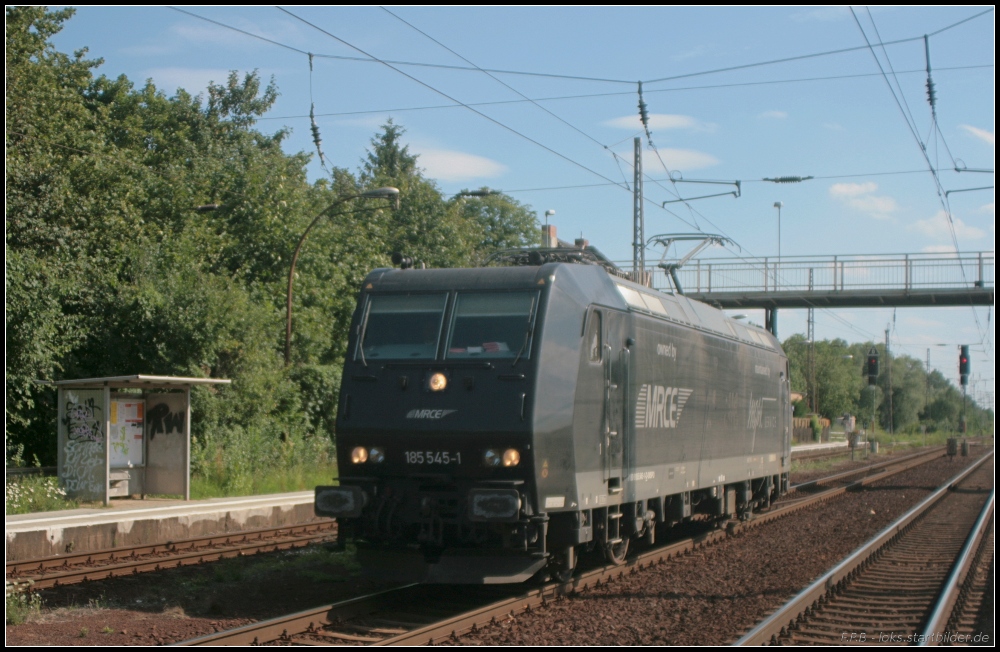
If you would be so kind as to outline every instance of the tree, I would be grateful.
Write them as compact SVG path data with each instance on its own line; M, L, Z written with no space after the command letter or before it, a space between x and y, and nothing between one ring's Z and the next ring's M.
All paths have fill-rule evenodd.
M385 255L398 251L429 267L461 267L471 263L471 253L476 242L477 231L472 224L446 202L434 182L425 178L417 165L417 156L410 154L407 146L402 145L401 139L405 131L390 119L371 142L371 147L359 173L359 186L369 189L385 186L397 187L400 191L401 202L399 210L381 214L382 220L370 220L369 225L376 242L384 247Z
M478 264L482 264L493 253L506 249L536 246L540 243L541 237L535 213L532 209L501 193L487 195L483 197L464 197L460 194L451 201L457 206L462 218L474 228L475 232L473 257ZM489 191L486 187L480 191Z
M73 13L34 7L7 7L6 202L7 443L52 464L55 459L55 391L37 381L144 373L232 378L231 387L194 390L193 459L199 474L234 473L225 483L244 486L259 468L293 458L321 457L333 433L334 413L349 324L362 278L373 268L388 265L390 252L401 251L431 266L465 265L484 258L493 248L530 243L534 227L530 209L503 195L465 202L447 202L402 141L403 129L388 121L356 175L335 168L331 179L310 184L306 177L307 154L282 152L286 132L262 133L255 123L278 97L274 82L264 85L256 72L233 73L195 97L181 89L169 98L150 81L138 87L125 77L94 76L99 62L59 53L47 42ZM290 258L310 221L332 207L333 212L311 234L297 264L293 366L283 365L284 314ZM403 201L397 212L383 202L343 199L380 185L400 188Z
M230 75L224 84L210 84L207 103L182 91L169 99L150 82L137 90L127 78L94 78L92 71L100 63L57 53L47 41L73 13L32 7L7 8L6 324L8 337L6 433L10 443L24 443L26 455L54 461L55 392L35 381L139 373L230 376L235 385L218 392L197 392L194 432L203 439L206 432L299 436L307 434L296 386L289 381L277 356L285 261L300 229L288 214L305 216L329 189L309 187L305 178L306 155L287 156L280 150L284 131L269 136L252 129L254 120L272 104L277 93L272 84L263 90L256 73ZM193 206L220 203L216 212L196 213Z
M5 312L7 353L6 380L6 431L9 444L44 440L54 426L54 396L35 381L53 380L63 369L64 359L87 327L79 309L93 296L88 286L78 283L78 279L105 275L101 258L91 257L90 239L82 228L94 218L95 196L80 190L114 172L117 166L110 162L93 165L88 153L102 149L82 96L91 79L91 69L100 62L84 60L85 50L72 57L56 52L47 41L73 13L72 8L50 13L42 7L6 7L6 72L5 137L6 145ZM48 459L40 447L26 445L26 454Z

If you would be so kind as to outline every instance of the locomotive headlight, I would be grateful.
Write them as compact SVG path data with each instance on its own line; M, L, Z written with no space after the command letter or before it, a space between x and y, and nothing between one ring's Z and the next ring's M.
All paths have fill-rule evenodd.
M365 462L369 459L369 455L368 450L364 447L358 446L360 447L356 447L352 450L351 457L352 463L356 464L360 464Z
M378 464L383 462L385 458L385 452L383 448L379 447L374 447L370 449L368 456L368 460L373 463Z
M443 391L447 386L447 378L444 373L437 372L430 376L428 383L428 387L430 391L437 392Z
M501 463L502 459L500 451L493 449L487 449L483 455L483 462L485 466L492 468L499 467Z
M504 467L513 467L518 465L520 461L520 453L515 449L511 448L504 451L502 458L502 463Z

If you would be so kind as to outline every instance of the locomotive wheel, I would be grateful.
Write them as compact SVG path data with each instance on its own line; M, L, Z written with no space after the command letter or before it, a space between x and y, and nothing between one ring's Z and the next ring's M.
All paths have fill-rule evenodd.
M625 538L618 544L609 543L605 545L605 556L609 563L619 566L624 564L629 548L629 539Z

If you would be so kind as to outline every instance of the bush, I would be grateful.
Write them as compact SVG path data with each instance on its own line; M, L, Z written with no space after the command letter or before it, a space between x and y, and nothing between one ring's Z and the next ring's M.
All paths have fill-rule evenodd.
M6 515L77 508L78 502L67 499L66 493L59 485L57 478L53 477L29 476L18 478L8 478L5 485L5 511Z
M810 427L813 433L813 439L817 442L821 441L823 428L821 424L817 415L812 415L810 421Z
M25 623L33 616L39 614L42 602L39 594L12 591L12 586L8 584L5 599L5 619L7 625L19 625Z

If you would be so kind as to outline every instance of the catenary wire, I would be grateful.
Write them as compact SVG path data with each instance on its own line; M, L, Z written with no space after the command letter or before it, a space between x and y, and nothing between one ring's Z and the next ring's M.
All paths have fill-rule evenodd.
M649 95L687 91L708 90L768 85L841 80L854 78L879 77L880 73L858 73L860 74L840 75L733 83L679 87L664 89L644 89L644 94ZM634 91L616 91L612 92L552 96L536 98L502 100L466 103L470 106L495 106L517 104L528 102L541 102L599 98L634 95ZM434 110L464 108L462 104L440 104L423 106L403 107L324 113L317 113L315 117L341 117L398 112ZM995 67L992 63L963 66L943 67L935 69L939 72L946 71L969 70ZM307 113L298 115L272 116L259 118L259 120L283 120L308 118ZM925 70L915 70L897 71L898 75L909 74L924 74Z
M538 146L556 156L590 173L614 184L619 185L610 178L526 135L474 108L461 102L457 99L385 61L376 58L366 52L362 49L338 37L318 26L302 18L282 7L278 7L279 10L306 24L329 37L370 57L398 73L426 88L452 101L457 103L490 122Z

